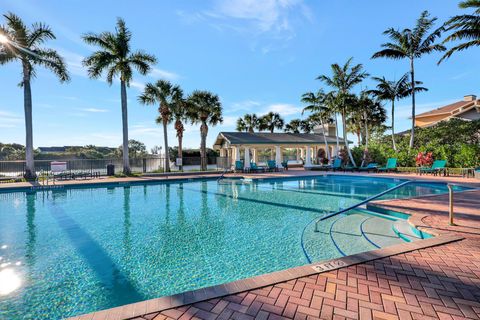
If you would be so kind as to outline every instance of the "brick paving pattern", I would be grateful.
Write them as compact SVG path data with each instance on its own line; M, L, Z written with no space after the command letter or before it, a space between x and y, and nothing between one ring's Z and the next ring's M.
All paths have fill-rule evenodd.
M410 200L395 200L381 203L384 206L414 214L412 221L418 220L425 228L432 228L434 231L460 235L466 239L444 245L422 249L307 277L300 278L254 290L149 314L134 319L160 320L167 319L403 319L480 319L480 190L456 196L457 226L447 226L447 204L448 199L446 195Z

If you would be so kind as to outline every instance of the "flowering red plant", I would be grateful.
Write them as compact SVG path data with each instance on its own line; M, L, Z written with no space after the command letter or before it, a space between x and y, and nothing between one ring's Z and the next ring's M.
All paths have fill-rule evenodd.
M433 156L432 152L419 152L417 156L416 157L416 162L417 166L431 166L433 163Z

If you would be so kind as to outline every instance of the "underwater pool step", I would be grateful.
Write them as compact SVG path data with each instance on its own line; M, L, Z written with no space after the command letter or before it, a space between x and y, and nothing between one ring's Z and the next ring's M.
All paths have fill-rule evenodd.
M374 216L372 216L365 220L360 227L365 237L373 243L380 248L404 242L394 231L393 228L395 221L385 219Z
M417 241L417 240L421 240L423 238L418 234L416 234L412 228L412 227L407 221L403 220L397 220L393 225L393 230L397 235L399 237L403 239L408 242Z

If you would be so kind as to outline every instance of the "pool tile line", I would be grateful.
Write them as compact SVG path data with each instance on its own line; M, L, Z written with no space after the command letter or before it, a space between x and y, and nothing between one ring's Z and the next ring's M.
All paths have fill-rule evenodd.
M420 241L400 244L384 248L321 262L274 272L236 281L177 294L130 304L110 309L103 310L70 318L68 320L124 320L159 312L199 302L252 290L260 289L272 285L304 277L330 272L339 269L404 253L445 244L465 239L456 235L441 234L437 237Z

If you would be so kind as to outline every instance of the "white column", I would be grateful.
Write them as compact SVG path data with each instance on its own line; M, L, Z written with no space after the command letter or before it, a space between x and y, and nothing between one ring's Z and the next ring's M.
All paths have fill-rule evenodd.
M307 146L306 149L306 155L305 164L306 166L310 166L311 164L311 150L310 146Z
M280 146L275 146L275 159L277 166L280 166L282 161L282 157L281 150Z
M300 149L296 148L296 159L298 163L300 160L300 155L299 150Z
M250 152L248 147L245 147L244 150L245 155L244 158L244 168L250 168Z
M235 146L232 151L232 159L234 165L235 163L235 161L240 160L240 150L238 146Z
M252 147L253 162L258 163L258 154L257 149L253 148Z
M222 148L220 150L220 157L225 157L226 151L226 149Z

